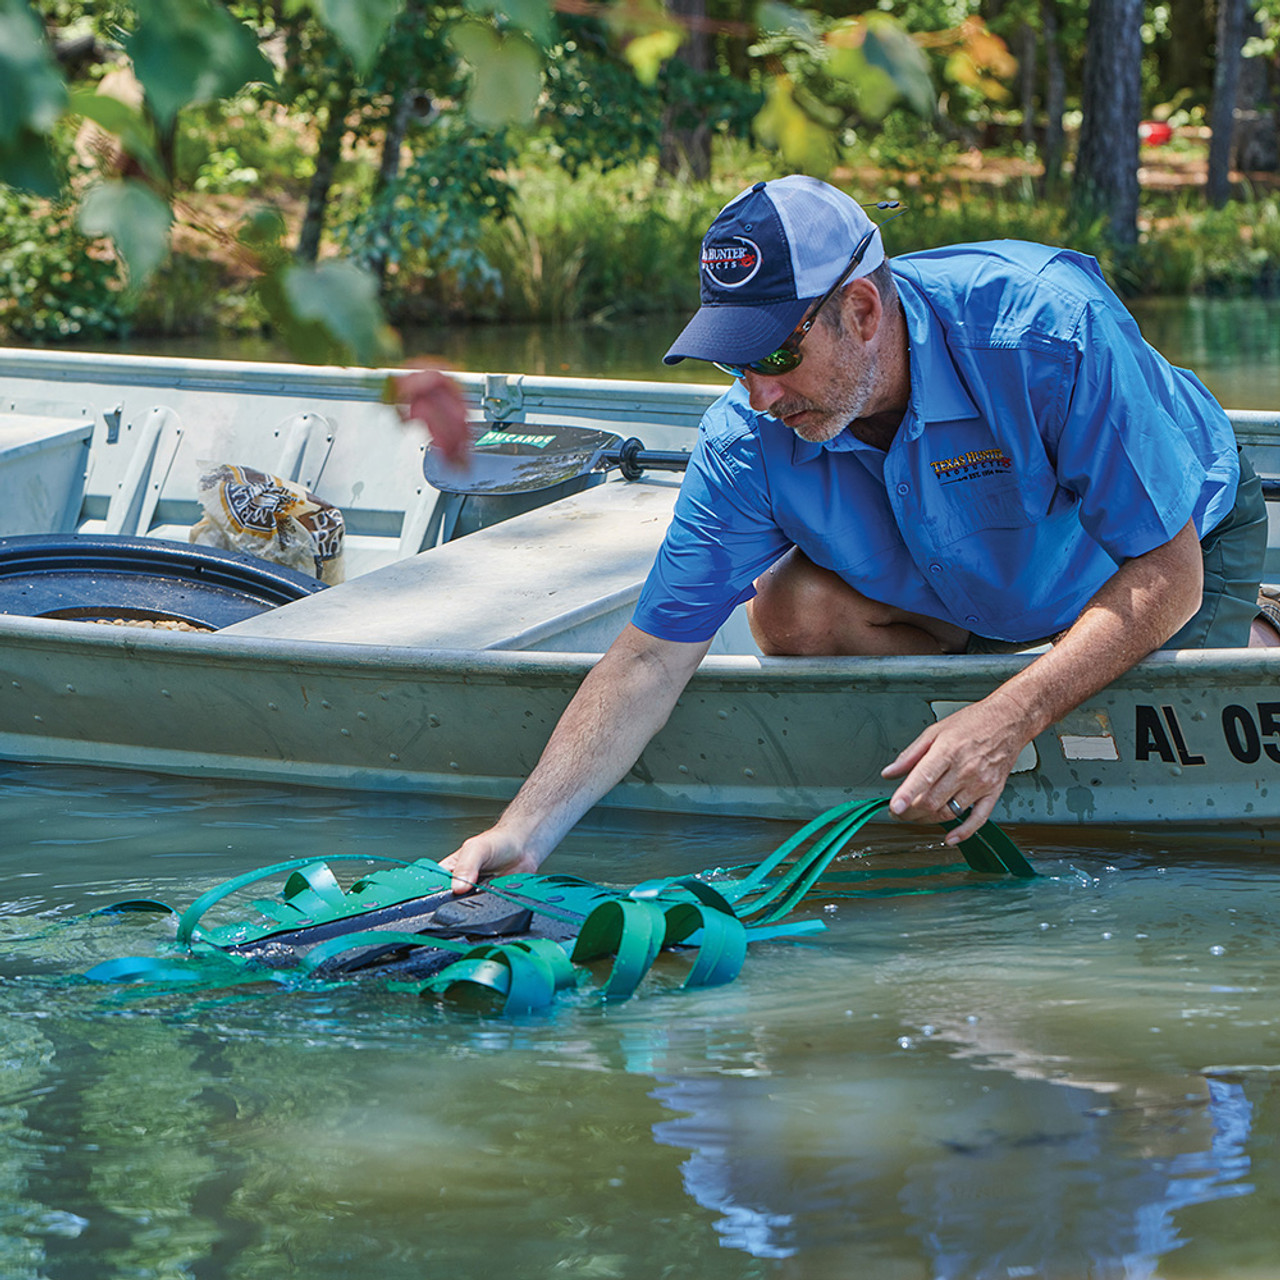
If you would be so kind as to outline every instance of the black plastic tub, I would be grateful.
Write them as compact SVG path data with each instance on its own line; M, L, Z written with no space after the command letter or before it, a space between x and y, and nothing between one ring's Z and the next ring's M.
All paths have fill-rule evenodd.
M249 555L178 542L124 536L59 534L0 538L0 614L128 623L184 623L197 628L215 630L325 589L318 579Z

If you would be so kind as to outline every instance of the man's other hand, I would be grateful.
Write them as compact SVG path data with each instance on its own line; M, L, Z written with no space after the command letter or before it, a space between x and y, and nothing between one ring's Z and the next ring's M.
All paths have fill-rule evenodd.
M977 831L991 815L1021 750L1035 734L1027 729L1013 699L1003 696L999 689L993 695L956 712L926 729L881 773L884 778L905 778L891 797L890 812L903 820L919 822L950 822L956 817L948 802L954 800L961 811L970 811L961 824L946 835L946 843L953 846Z
M466 465L471 450L471 433L467 420L467 407L462 392L455 381L436 368L421 368L392 378L396 406L402 420L421 422L426 426L433 446L454 466Z

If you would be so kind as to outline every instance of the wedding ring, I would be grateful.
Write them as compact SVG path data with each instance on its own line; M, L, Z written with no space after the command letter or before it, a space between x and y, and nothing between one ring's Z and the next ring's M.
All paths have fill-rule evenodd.
M957 819L963 820L965 813L954 797L947 802L949 808Z

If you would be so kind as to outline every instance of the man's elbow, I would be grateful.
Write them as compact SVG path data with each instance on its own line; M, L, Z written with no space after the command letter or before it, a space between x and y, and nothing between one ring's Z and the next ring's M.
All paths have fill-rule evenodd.
M1167 604L1166 614L1167 640L1195 616L1203 603L1204 581L1204 567L1201 546L1193 521L1189 521L1163 549L1165 593Z

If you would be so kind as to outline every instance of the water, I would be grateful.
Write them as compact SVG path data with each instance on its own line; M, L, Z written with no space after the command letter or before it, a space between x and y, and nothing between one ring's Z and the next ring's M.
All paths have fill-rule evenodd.
M405 330L401 336L410 355L437 357L444 365L461 370L666 381L716 382L729 380L704 363L687 360L675 366L662 365L662 357L688 316L638 316L622 322L599 324L456 326L446 329ZM1147 338L1174 363L1195 370L1224 405L1241 409L1274 409L1280 405L1280 298L1153 298L1129 303ZM118 349L135 353L252 360L288 360L288 351L259 337L134 339Z
M150 953L172 928L143 917L69 924L35 941L0 945L0 1273L6 1277L508 1277L1260 1277L1279 1273L1280 955L1274 924L1280 865L1272 845L1215 846L1211 838L1047 830L1018 834L1047 877L1025 884L976 885L960 872L928 880L952 891L815 905L830 931L818 940L754 947L738 983L715 991L679 992L668 969L627 1003L606 1008L588 989L543 1015L507 1021L360 986L132 998L68 979L106 957ZM6 837L0 860L0 939L21 939L121 897L148 896L183 905L225 877L287 856L363 851L394 857L441 856L495 813L486 803L340 793L61 767L7 766L0 782ZM552 867L612 883L760 858L790 832L789 825L613 815L589 817L570 837ZM934 831L875 827L860 847L885 866L950 865Z
M488 1277L931 1280L1042 1277L1046 1280L1252 1280L1280 1276L1280 953L1275 924L1278 846L1146 832L1018 831L1019 840L1047 876L1027 884L977 885L958 872L929 880L952 892L816 904L830 930L817 941L754 947L739 982L719 990L681 993L667 965L628 1003L606 1007L586 989L544 1015L505 1021L359 985L134 998L73 979L103 958L154 953L167 928L145 917L75 923L77 915L127 896L185 904L226 877L285 857L366 851L392 857L441 856L496 815L486 803L306 790L63 767L1 765L0 778L0 1277L23 1280ZM761 858L791 831L784 824L590 815L548 868L614 884ZM1280 406L1280 304L1253 300L1202 300L1140 307L1146 333L1235 408ZM442 352L460 367L653 378L677 321L623 327L411 336L410 349ZM951 862L933 833L883 826L864 841L874 863L923 867ZM280 353L199 344L189 353L271 359ZM683 364L672 375L706 378L705 367Z

